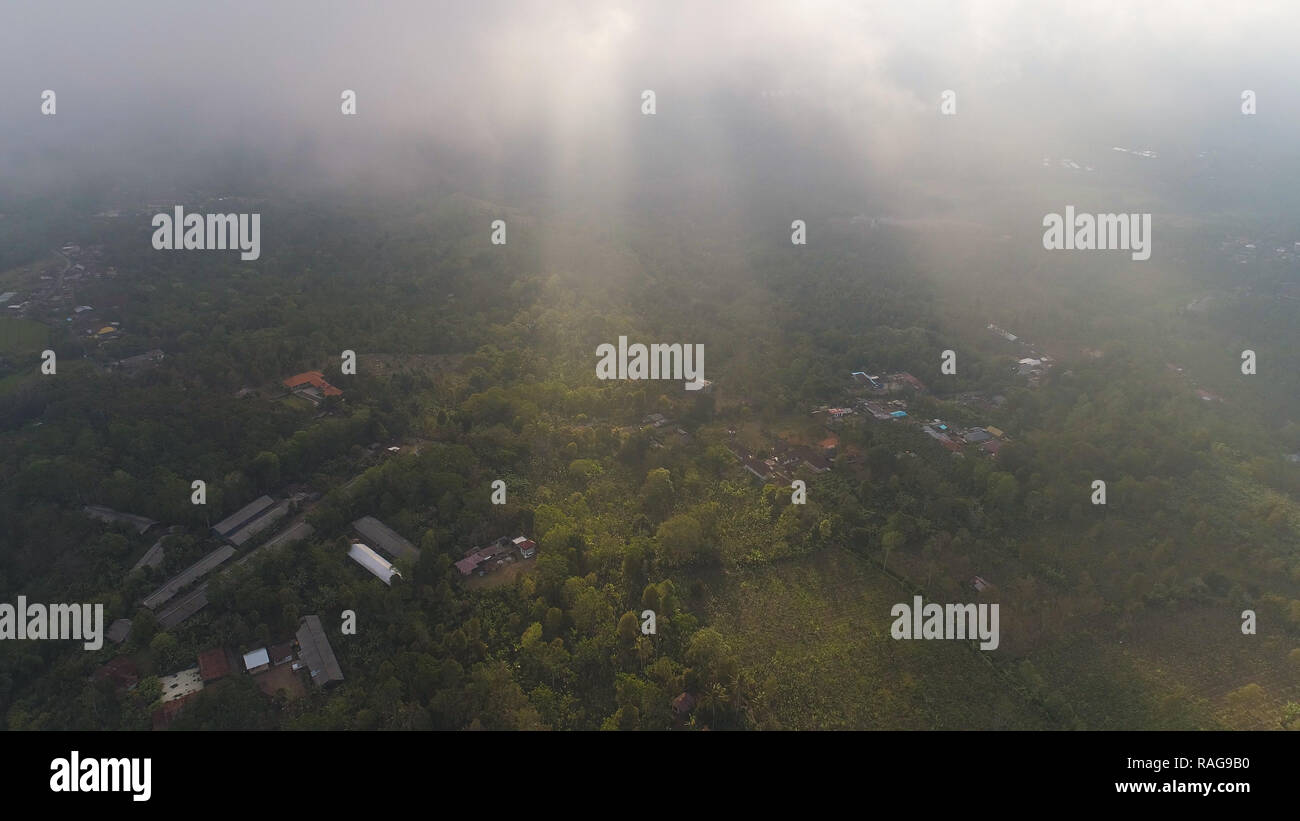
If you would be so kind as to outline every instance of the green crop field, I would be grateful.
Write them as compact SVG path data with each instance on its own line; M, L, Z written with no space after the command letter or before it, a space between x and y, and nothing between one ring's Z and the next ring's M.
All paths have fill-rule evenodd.
M40 351L49 342L49 328L41 323L32 321L0 316L0 354L21 354Z

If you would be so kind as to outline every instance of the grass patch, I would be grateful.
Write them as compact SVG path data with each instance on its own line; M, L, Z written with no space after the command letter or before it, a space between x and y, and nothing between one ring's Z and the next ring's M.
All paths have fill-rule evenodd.
M0 316L0 354L22 354L41 351L47 347L50 333L50 329L42 323L5 316Z

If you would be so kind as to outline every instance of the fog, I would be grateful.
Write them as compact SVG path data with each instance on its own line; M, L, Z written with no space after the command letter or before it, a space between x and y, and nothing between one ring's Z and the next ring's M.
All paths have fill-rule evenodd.
M0 169L14 187L42 192L87 183L150 197L184 185L223 185L232 190L259 190L271 185L339 184L402 188L441 180L491 196L536 196L552 202L622 200L707 191L737 199L752 189L784 191L795 205L865 197L920 214L960 199L1011 198L1042 180L1042 159L1072 158L1115 181L1160 187L1160 169L1176 169L1184 187L1193 160L1243 161L1241 169L1221 165L1214 184L1256 172L1282 196L1297 127L1297 7L1288 3L1093 2L1066 9L1035 2L844 2L814 3L567 3L561 2L180 4L160 2L9 4L0 27ZM1113 145L1158 151L1159 159L1145 162L1111 152ZM339 113L343 89L357 92L357 116ZM41 116L42 90L57 92L57 115ZM941 93L956 91L956 116L939 114ZM1258 115L1241 115L1242 90L1257 94ZM640 113L645 89L656 93L655 116Z

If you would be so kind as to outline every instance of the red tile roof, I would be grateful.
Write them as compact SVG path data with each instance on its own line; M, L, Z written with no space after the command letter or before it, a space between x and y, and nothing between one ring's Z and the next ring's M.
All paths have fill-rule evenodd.
M309 371L295 375L284 380L282 384L291 389L306 385L310 385L320 389L325 396L335 396L342 395L342 391L327 382L320 371Z
M223 648L215 648L199 654L198 661L200 676L204 682L221 678L230 674L231 670L228 658Z
M134 686L138 681L138 671L136 665L127 656L118 656L96 670L94 677L97 680L111 679L117 688L128 688Z
M165 703L153 712L151 717L153 730L162 730L167 728L175 719L185 704L197 697L201 691L197 691Z

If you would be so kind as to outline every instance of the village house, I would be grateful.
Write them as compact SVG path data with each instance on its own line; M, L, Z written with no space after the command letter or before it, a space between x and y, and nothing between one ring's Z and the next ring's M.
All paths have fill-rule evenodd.
M308 371L288 377L281 383L295 394L310 401L314 404L320 404L327 397L341 396L343 392L326 381L321 371Z
M524 536L518 537L502 537L485 547L471 549L455 565L462 575L468 576L476 572L481 576L499 568L514 559L512 554L517 553L522 560L536 556L537 546L534 541Z
M294 651L292 642L284 642L279 644L274 645L269 648L269 654L271 662L274 666L279 666L290 663L294 660Z
M96 670L93 676L93 681L110 681L115 690L128 690L134 688L138 682L138 670L134 662L126 656L118 656Z
M244 654L243 659L243 663L247 672L251 674L256 674L270 668L270 658L267 648L262 647Z
M198 666L200 678L205 683L223 678L230 675L232 667L228 653L224 648L218 647L200 653L198 657Z

